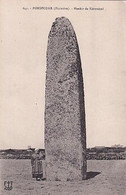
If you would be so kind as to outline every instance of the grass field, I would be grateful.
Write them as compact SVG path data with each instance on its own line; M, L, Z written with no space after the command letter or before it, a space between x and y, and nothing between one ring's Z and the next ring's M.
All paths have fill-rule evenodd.
M39 195L126 195L126 160L112 160L108 161L102 160L92 160L88 161L88 165L87 180L82 181L78 182L58 182L60 181L53 182L41 181L37 181L31 177L31 167L30 160L21 160L3 159L5 160L0 160L0 194L3 195ZM13 187L12 191L4 190L4 181L13 181Z

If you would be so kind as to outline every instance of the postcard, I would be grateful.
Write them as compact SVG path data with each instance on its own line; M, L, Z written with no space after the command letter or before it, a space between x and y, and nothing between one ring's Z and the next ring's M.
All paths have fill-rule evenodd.
M20 194L65 195L69 194L73 195L118 194L126 194L126 131L126 92L125 88L126 80L126 27L125 23L126 13L126 1L116 1L98 0L94 1L74 0L40 0L21 0L0 0L0 56L1 60L0 71L0 98L1 102L0 113L0 184L1 194Z

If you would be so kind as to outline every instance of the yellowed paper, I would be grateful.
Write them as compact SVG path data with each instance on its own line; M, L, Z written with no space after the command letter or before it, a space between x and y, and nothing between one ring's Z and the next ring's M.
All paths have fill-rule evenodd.
M126 1L54 1L48 0L44 1L12 0L1 0L0 3L0 93L0 149L27 149L29 145L33 148L44 148L44 119L45 85L46 55L48 35L55 18L63 16L67 17L73 26L77 36L82 64L84 81L86 115L87 147L120 145L126 147L126 94L125 90L126 76L126 27L125 23L126 13ZM48 188L46 183L42 192L42 182L39 186L30 178L30 162L28 166L27 182L30 181L25 188L25 178L22 183L20 189L17 189L21 182L13 178L14 173L13 164L11 161L12 170L10 178L8 178L8 173L3 173L0 179L2 192L6 194L6 190L4 190L4 181L13 180L13 190L9 193L16 194L63 194L64 186L62 191L58 192L56 185L54 190L52 186ZM119 186L119 179L117 174L117 182L110 183L110 177L108 183L104 184L103 191L100 187L94 191L90 191L96 187L92 184L93 180L90 181L90 184L87 188L88 182L84 183L84 190L80 183L75 185L75 191L72 191L70 183L64 194L125 194L126 192L124 181L124 176L122 176L123 180ZM110 162L111 172L113 173L112 178L117 169L125 168L124 161L119 161L116 165L112 167L112 161ZM96 184L103 185L99 183L101 179L100 175L94 178ZM8 167L7 161L3 163ZM95 170L98 171L98 163ZM4 172L4 167L0 169Z

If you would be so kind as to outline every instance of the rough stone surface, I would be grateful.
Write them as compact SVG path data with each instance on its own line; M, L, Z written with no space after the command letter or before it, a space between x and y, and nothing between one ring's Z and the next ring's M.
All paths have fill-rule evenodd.
M54 181L54 180L61 181L77 180L81 180L86 178L86 130L85 123L84 100L83 81L80 56L78 45L75 33L71 24L65 17L61 17L56 19L52 26L48 39L47 58L46 84L45 95L45 140L46 162L46 179Z

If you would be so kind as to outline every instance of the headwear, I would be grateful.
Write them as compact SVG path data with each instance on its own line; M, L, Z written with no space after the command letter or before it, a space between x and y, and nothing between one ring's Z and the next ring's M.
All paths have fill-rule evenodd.
M37 147L35 150L35 153L38 153L39 149Z

